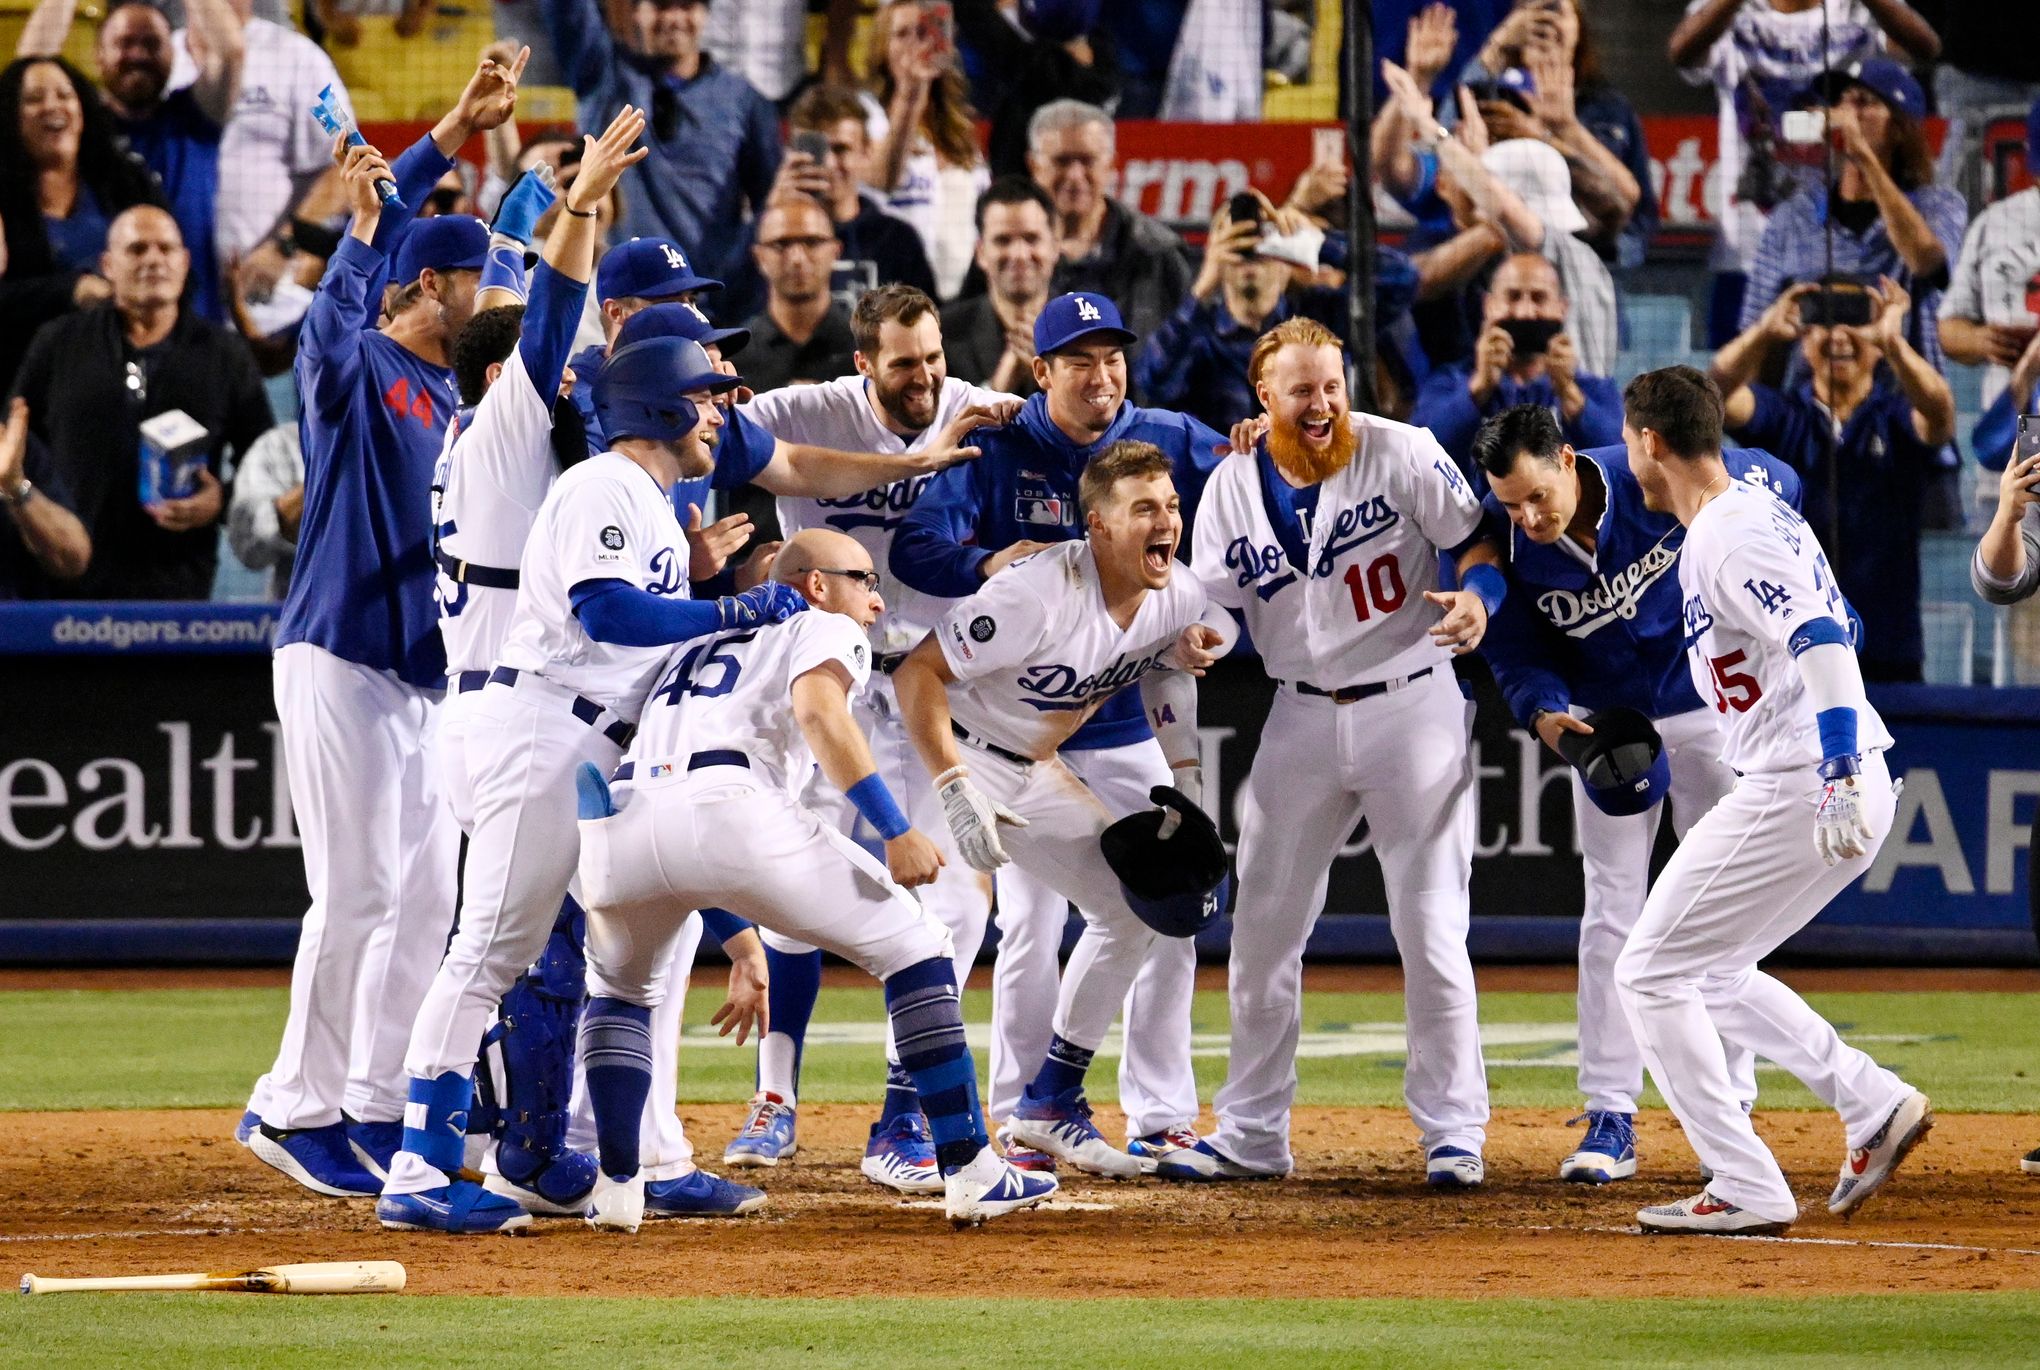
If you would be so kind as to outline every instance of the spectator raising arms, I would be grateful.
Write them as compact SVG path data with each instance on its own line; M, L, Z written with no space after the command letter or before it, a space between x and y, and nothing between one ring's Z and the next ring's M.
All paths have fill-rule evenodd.
M1792 466L1803 477L1805 515L1834 564L1837 583L1865 620L1859 652L1864 677L1871 681L1919 681L1922 675L1923 647L1920 608L1920 512L1927 488L1954 458L1943 450L1955 432L1954 401L1948 384L1907 340L1906 316L1912 302L1903 288L1888 277L1868 293L1871 322L1863 326L1805 322L1809 310L1823 320L1848 307L1843 297L1867 293L1858 281L1807 282L1788 291L1714 358L1713 375L1724 396L1725 425L1744 445L1761 448ZM1811 385L1781 390L1754 382L1773 347L1794 342L1811 371Z
M991 179L978 139L952 32L946 27L949 7L926 4L921 0L886 0L873 25L868 64L874 102L867 107L875 151L873 180L893 210L920 233L943 299L955 294L970 266L974 241L971 208Z
M218 323L227 317L214 241L220 142L239 92L244 51L239 20L225 0L190 0L191 46L199 73L192 85L169 91L174 64L173 29L161 9L145 0L124 0L111 8L100 25L94 51L102 95L128 145L158 177L190 254L192 303L201 316ZM22 30L17 56L58 56L74 20L77 0L42 0Z
M637 0L632 9L637 49L626 46L607 28L598 0L541 0L559 60L580 100L580 123L601 129L623 104L651 111L645 138L651 154L625 174L622 237L673 238L695 250L699 270L706 276L725 280L742 262L747 238L739 229L747 214L761 212L778 170L782 146L776 110L745 78L721 67L701 50L707 0Z
M986 281L986 293L962 299L942 310L941 322L949 374L969 383L1023 397L1035 394L1033 330L1035 321L1048 299L1058 257L1053 226L1054 204L1040 187L1023 176L1000 176L978 201L976 262Z
M2033 451L2014 461L2011 448L2005 448L1996 511L1975 552L1970 572L1975 592L1994 604L2011 604L2030 598L2040 586L2040 451ZM2032 363L2030 372L2022 359L2022 378L2029 390L2040 371L2040 342L2034 343L2026 352Z
M84 76L62 58L33 57L16 60L0 72L0 242L4 242L0 278L0 390L9 386L37 327L75 307L106 300L111 288L98 272L110 220L132 205L163 203L146 166L120 146L110 113Z
M1940 46L1931 28L1901 0L1689 0L1685 16L1668 39L1667 57L1689 83L1715 87L1719 111L1719 151L1710 203L1721 205L1720 226L1711 261L1715 276L1708 344L1719 347L1737 332L1742 294L1768 213L1797 189L1797 179L1777 160L1778 118L1820 73L1879 55L1887 36L1918 61L1932 61Z
M1056 235L1062 260L1054 284L1055 292L1101 294L1116 301L1128 329L1145 339L1176 310L1193 278L1181 240L1166 226L1105 194L1112 174L1116 141L1113 120L1103 109L1064 99L1038 109L1029 124L1029 171L1054 202ZM1139 344L1129 344L1128 367L1137 362Z
M1741 308L1740 328L1751 329L1790 282L1810 280L1827 270L1866 279L1888 274L1917 296L1908 326L1908 341L1937 371L1945 368L1935 319L1942 288L1946 285L1968 220L1966 204L1957 192L1933 184L1933 165L1921 125L1926 103L1920 84L1897 62L1875 57L1828 73L1808 92L1826 106L1827 130L1837 153L1837 179L1831 191L1811 184L1772 213L1758 247Z
M0 507L6 514L0 521L0 602L29 596L41 582L67 583L82 575L90 563L92 548L89 534L73 510L46 448L30 437L28 404L18 397L9 400L0 434Z
M1472 361L1446 366L1432 372L1419 392L1412 423L1431 430L1443 447L1479 482L1482 478L1472 471L1472 440L1482 420L1525 402L1547 407L1558 416L1563 440L1580 450L1620 443L1623 414L1619 390L1610 378L1585 372L1569 329L1569 304L1552 263L1533 252L1509 256L1493 274L1484 302L1482 328Z

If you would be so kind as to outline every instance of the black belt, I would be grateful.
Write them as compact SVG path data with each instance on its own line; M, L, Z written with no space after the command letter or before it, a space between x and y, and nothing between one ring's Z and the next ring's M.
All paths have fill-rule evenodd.
M605 709L597 703L575 693L570 706L571 711L577 719L591 727L596 726ZM635 726L614 717L609 724L600 728L603 735L620 747L627 748L635 735ZM519 679L520 670L498 665L488 676L489 683L514 687Z
M471 670L457 673L453 678L453 687L456 693L468 693L482 688L488 683L491 673L487 670Z
M746 754L732 750L709 750L691 754L686 765L686 770L690 772L711 767L730 766L750 769L750 761ZM626 761L613 772L612 780L618 782L633 779L636 763Z
M1032 759L977 737L952 720L951 727L955 737L966 743L1024 768L1035 764Z
M874 660L874 669L887 676L893 675L901 663L905 661L909 653L903 652L876 656Z
M517 590L520 584L520 574L517 568L499 568L468 562L454 557L442 549L435 549L435 559L440 570L456 583L469 584L490 588Z
M1328 691L1302 681L1291 682L1292 687L1300 694L1330 699L1337 704L1345 704L1367 699L1389 692L1396 682L1386 681L1346 687ZM1402 683L1408 683L1429 675L1433 668L1427 666L1403 678Z

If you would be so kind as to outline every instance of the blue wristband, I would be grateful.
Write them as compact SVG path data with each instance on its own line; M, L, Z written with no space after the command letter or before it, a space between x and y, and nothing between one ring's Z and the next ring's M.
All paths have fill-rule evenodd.
M1474 594L1481 600L1490 618L1494 615L1505 597L1507 586L1506 580L1501 571L1492 564L1482 563L1471 568L1461 576L1461 587Z
M852 786L845 794L861 815L887 842L908 832L911 825L897 804L881 777L875 772Z
M1819 771L1823 778L1831 780L1858 773L1858 718L1856 709L1848 707L1835 707L1818 712L1816 719L1823 755Z

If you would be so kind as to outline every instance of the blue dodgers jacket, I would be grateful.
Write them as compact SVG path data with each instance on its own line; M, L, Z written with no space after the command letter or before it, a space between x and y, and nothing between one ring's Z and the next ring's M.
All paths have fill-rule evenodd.
M1486 524L1507 549L1504 569L1511 587L1480 646L1514 715L1527 726L1539 710L1627 707L1659 720L1702 707L1687 670L1677 559L1686 531L1671 514L1648 511L1622 445L1582 450L1577 456L1599 473L1609 495L1591 555L1568 538L1551 545L1537 544L1515 527L1492 492L1482 500ZM1722 453L1730 475L1768 488L1797 510L1801 503L1801 481L1791 468L1761 450L1728 448Z
M1185 546L1206 479L1229 449L1227 438L1190 416L1123 404L1111 427L1095 442L1079 447L1048 416L1045 395L1030 397L1014 421L1000 429L980 429L970 439L982 455L938 473L923 491L893 539L889 560L891 572L907 587L948 600L968 596L982 585L977 567L993 553L1022 540L1056 542L1084 536L1077 483L1088 460L1113 442L1136 440L1154 444L1172 459L1183 508ZM1125 746L1150 737L1136 690L1124 690L1105 703L1064 746L1078 750Z

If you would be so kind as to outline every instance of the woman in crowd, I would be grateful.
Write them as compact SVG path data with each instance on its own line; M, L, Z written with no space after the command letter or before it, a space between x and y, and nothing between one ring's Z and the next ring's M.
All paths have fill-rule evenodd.
M41 325L71 309L108 299L111 287L97 274L109 224L120 212L139 203L164 204L160 189L143 163L122 148L105 107L86 77L60 57L20 58L0 71L0 230L5 251L0 258L0 391L10 384L32 336Z
M867 70L870 74L869 127L876 153L872 161L877 188L887 199L887 208L913 225L922 238L942 299L953 296L970 268L976 244L974 212L977 197L989 184L989 171L981 151L952 32L942 28L918 0L887 0L873 25Z

